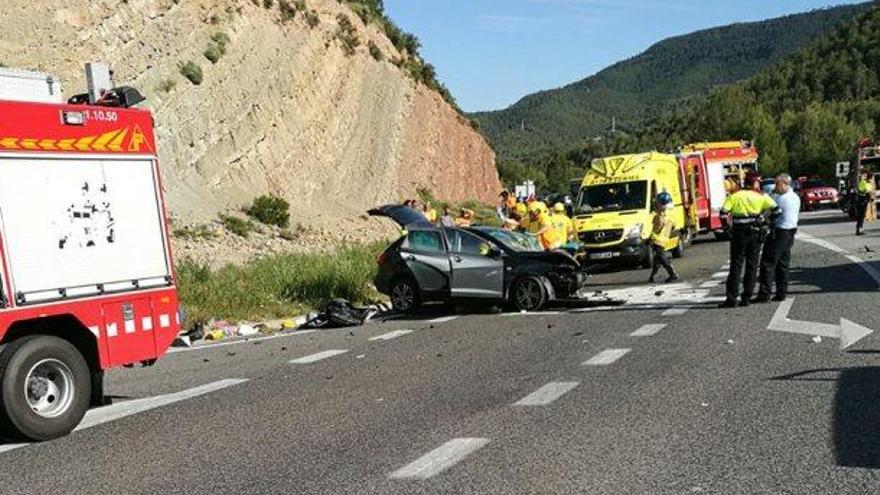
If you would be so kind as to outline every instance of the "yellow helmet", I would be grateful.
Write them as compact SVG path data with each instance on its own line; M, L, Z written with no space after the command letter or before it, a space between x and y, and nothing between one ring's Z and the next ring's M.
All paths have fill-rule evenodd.
M548 213L548 209L545 203L539 201L535 201L528 206L528 211L530 215L543 215Z
M554 206L553 208L555 212L560 213L564 213L565 211L565 206L561 203L557 202Z
M518 216L523 217L527 215L528 214L528 210L527 206L523 203L522 202L518 202L515 207L514 211Z

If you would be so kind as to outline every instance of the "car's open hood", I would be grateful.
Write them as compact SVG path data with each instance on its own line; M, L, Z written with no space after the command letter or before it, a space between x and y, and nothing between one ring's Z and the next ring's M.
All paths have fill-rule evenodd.
M383 206L377 207L369 210L368 214L372 216L381 216L389 218L398 224L402 229L412 225L425 226L433 226L420 211L402 205L392 204Z

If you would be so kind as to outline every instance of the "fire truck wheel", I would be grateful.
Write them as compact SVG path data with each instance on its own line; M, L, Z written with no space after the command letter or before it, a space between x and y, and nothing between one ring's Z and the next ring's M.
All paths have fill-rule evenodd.
M0 431L4 436L16 439L40 441L61 437L71 432L80 422L88 407L91 397L91 379L89 369L82 355L72 344L60 338L40 335L22 337L0 348Z

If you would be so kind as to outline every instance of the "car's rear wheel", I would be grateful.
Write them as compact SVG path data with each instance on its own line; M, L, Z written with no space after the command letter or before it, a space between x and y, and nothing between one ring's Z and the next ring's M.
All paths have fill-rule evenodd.
M518 310L531 311L537 311L544 307L548 298L547 292L541 280L536 277L529 276L518 279L514 287L512 293L512 302Z
M393 309L398 312L403 313L410 313L416 311L420 305L420 300L418 288L412 279L406 278L398 278L391 284L390 297Z

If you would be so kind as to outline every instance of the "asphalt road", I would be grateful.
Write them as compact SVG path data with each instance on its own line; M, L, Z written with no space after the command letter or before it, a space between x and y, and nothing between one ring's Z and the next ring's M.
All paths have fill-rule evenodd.
M778 303L728 310L713 308L721 293L727 244L707 241L696 244L678 264L684 284L647 286L645 270L605 271L592 277L592 285L631 302L611 310L553 310L540 314L425 314L418 318L374 323L359 328L315 332L170 354L154 367L111 372L106 385L116 404L89 412L88 427L59 440L36 445L0 445L0 493L325 494L702 493L845 494L876 493L880 484L880 365L880 334L872 334L843 353L833 337L815 343L809 336L767 330ZM794 252L791 320L838 324L841 317L880 331L877 302L880 229L871 225L868 236L856 239L838 212L809 213Z

